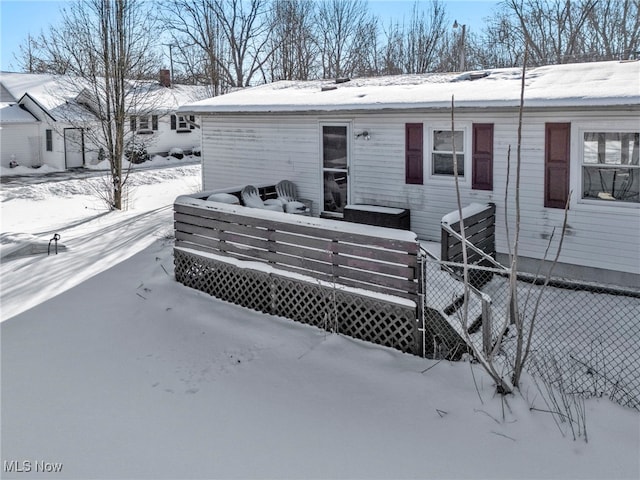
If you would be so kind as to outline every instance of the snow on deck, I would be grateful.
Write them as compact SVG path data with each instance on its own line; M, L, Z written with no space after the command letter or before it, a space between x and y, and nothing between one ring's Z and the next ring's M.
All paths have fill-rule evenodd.
M462 209L462 217L467 218L480 213L484 211L490 207L486 204L472 203ZM460 219L460 211L456 209L442 217L441 223L445 224L450 225L459 221Z
M211 191L190 195L184 195L177 198L175 203L182 205L208 209L285 223L306 226L347 233L410 242L417 242L417 236L414 232L383 227L347 222L341 222L329 219L307 216L296 215L256 208L247 209L247 207L203 200L199 197L205 197L215 192ZM223 191L215 191L219 193Z

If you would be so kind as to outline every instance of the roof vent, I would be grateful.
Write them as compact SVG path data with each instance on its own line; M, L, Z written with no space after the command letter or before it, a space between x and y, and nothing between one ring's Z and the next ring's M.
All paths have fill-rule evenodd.
M335 90L338 88L334 85L324 85L326 86L321 86L321 90L322 92L326 91Z
M350 81L350 78L344 77L342 78L336 78L335 83L338 84L345 83Z

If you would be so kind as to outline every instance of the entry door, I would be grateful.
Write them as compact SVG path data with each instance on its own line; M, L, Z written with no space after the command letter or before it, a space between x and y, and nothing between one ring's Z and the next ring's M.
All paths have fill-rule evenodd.
M66 128L64 132L65 158L66 168L82 167L84 164L84 156L83 133L82 129Z
M324 189L323 200L323 213L330 215L341 216L349 200L349 135L350 127L348 123L326 124L321 126L322 132L322 147L323 185Z

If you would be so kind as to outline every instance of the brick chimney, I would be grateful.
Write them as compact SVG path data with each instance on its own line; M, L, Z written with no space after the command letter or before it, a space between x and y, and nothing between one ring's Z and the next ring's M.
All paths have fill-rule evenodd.
M161 69L159 75L159 81L160 85L166 87L170 87L171 85L171 79L170 70L166 69Z

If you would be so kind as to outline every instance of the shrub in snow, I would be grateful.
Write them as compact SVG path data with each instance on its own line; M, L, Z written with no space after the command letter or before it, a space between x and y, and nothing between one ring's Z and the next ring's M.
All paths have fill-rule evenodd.
M149 155L147 151L146 147L143 143L137 142L129 142L125 148L124 154L126 159L132 163L137 164L145 162L149 160Z
M192 155L199 157L201 156L201 148L199 147L194 147L192 150Z
M184 157L184 153L182 149L181 148L173 147L169 152L169 156L171 156L177 159L181 159Z

